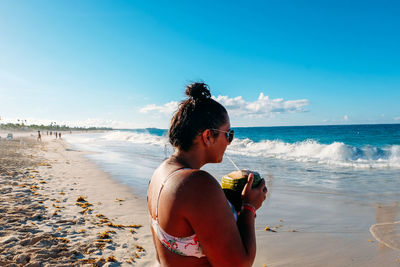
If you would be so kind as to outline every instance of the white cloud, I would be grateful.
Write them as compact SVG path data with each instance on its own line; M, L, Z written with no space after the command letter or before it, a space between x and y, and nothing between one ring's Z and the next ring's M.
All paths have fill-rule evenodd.
M344 120L347 121L348 121L349 118L348 115L344 115Z
M396 121L400 121L400 117L395 117L394 120Z
M241 95L230 99L228 96L212 96L213 99L225 106L231 116L263 117L268 117L273 114L286 113L292 113L305 112L304 106L310 105L308 99L292 100L285 100L281 98L271 99L262 93L261 93L256 101L245 101ZM141 113L157 112L171 115L178 108L179 102L170 102L160 106L154 104L148 105L140 110Z
M281 98L274 99L270 99L269 96L266 96L261 92L257 100L252 102L250 101L246 101L240 96L234 98L230 98L225 96L212 97L217 101L226 107L231 115L236 116L251 116L264 117L269 116L275 113L289 113L306 112L303 108L304 106L309 105L309 101L307 99L293 100L285 100Z
M148 105L140 109L141 114L142 113L145 113L156 112L170 115L171 114L175 111L177 110L179 103L175 101L171 101L161 106L158 106L154 104Z

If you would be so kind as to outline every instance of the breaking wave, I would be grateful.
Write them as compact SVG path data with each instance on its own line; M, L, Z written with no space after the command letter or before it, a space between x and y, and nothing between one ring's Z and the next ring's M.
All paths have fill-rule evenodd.
M360 148L348 145L341 142L334 142L330 144L321 144L314 140L309 140L293 143L288 143L277 140L266 140L257 142L247 139L238 139L234 140L227 150L228 153L240 155L260 157L271 157L286 160L293 160L303 162L314 162L322 164L364 168L400 168L400 145L392 145L381 148L369 145L364 146Z
M146 144L164 146L168 144L168 139L165 135L161 136L155 135L145 131L144 132L124 131L112 131L104 134L101 138L105 140L112 141L126 141L131 143L140 144Z

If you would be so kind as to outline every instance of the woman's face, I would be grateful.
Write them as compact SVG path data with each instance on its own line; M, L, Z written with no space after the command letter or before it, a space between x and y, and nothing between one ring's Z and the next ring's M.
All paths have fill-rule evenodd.
M230 121L228 117L226 123L219 127L218 130L220 130L217 137L214 140L213 147L212 145L213 157L213 161L211 162L219 163L222 161L224 153L228 145L230 144L227 138L226 134L230 129Z

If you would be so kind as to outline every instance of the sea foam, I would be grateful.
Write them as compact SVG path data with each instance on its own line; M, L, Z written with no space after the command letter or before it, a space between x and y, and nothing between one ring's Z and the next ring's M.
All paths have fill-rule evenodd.
M153 145L164 146L168 144L168 140L166 136L159 136L145 132L122 131L121 131L112 131L104 134L101 138L105 140L112 141L126 141L131 143L140 144L146 144Z
M330 144L321 144L314 140L307 140L300 142L292 143L288 143L277 140L266 140L257 142L247 139L235 139L227 149L227 153L249 156L262 157L270 157L285 160L293 160L303 162L313 162L323 164L361 168L385 168L389 167L396 168L400 168L400 145L395 145L380 148L368 145L361 148L354 147L340 142L334 142Z

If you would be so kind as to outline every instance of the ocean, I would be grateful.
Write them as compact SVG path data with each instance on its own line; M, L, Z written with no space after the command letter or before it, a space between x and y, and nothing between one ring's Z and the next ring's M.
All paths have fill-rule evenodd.
M256 170L265 177L270 176L275 177L273 182L321 190L333 191L337 193L360 194L368 194L373 198L383 192L387 195L400 196L396 193L400 188L400 124L388 125L346 125L324 126L260 127L245 127L235 128L235 139L227 149L226 154L242 169ZM159 129L137 129L135 130L117 130L100 133L94 133L65 135L64 138L78 148L96 153L89 156L118 180L132 186L141 194L145 194L148 181L156 167L174 151L168 142L167 130ZM235 169L233 164L225 157L221 164L208 164L203 168L208 170L217 178Z
M382 221L378 218L379 211L377 207L388 207L394 210L391 221L398 220L400 193L400 124L389 125L346 125L324 126L262 127L235 127L235 139L227 149L222 164L207 164L203 168L219 180L224 175L236 169L227 156L241 169L248 169L257 171L266 179L269 190L269 198L258 212L257 231L262 233L266 225L280 224L284 220L286 225L279 230L296 229L297 232L359 234L368 234L371 226ZM79 150L91 151L88 157L120 182L129 186L136 195L145 198L148 183L153 172L161 162L173 152L167 137L167 129L116 130L99 133L91 133L64 135L65 139ZM400 250L400 238L393 246Z

